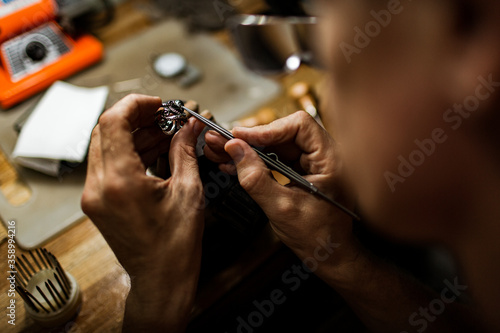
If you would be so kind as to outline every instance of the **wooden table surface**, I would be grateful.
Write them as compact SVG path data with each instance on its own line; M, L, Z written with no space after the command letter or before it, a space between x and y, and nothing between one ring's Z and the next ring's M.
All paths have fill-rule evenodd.
M119 332L123 316L124 301L128 292L128 276L121 267L113 253L97 229L89 219L85 219L44 246L57 257L64 268L76 278L83 293L83 303L80 313L73 321L55 329L42 329L30 318L26 316L22 299L16 295L16 314L15 327L7 323L7 318L4 314L0 322L0 332ZM200 290L193 312L193 318L199 316L233 288L282 246L270 229L266 228L262 233L236 263L213 278L206 288ZM128 35L148 28L151 24L151 19L145 12L137 9L145 5L145 1L130 1L118 6L115 21L97 34L106 47L124 39ZM298 81L317 82L323 75L309 67L304 67L294 74L277 78L285 88L284 93L266 106L274 108L279 117L297 110L297 106L286 96L286 88ZM0 151L0 191L12 202L21 202L29 197L29 191L18 178L14 168L10 165L4 155ZM7 277L7 235L3 224L0 228L0 266L3 276ZM0 304L4 310L10 299L7 295L8 285L6 278L0 278ZM239 1L239 5L248 7L251 13L261 8L255 1ZM214 33L214 37L228 44L229 39L225 31ZM16 248L18 256L22 249Z

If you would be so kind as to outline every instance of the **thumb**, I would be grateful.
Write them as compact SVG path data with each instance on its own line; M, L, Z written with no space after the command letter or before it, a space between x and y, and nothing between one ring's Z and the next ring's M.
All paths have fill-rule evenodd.
M171 169L172 177L181 179L186 182L190 179L199 179L198 165L196 155L196 147L197 139L204 127L199 126L195 126L196 122L195 118L191 117L188 122L184 125L182 129L177 132L172 139L169 156L169 160Z
M267 214L276 206L276 200L281 197L286 197L283 192L288 190L276 182L271 172L253 149L245 142L239 139L232 139L227 142L224 148L234 161L237 171L239 183L247 192Z

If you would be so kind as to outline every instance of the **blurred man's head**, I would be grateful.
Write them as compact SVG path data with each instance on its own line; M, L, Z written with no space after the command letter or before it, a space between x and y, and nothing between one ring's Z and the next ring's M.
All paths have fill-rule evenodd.
M460 223L467 213L461 208L467 208L486 198L477 196L482 186L490 181L498 161L496 128L500 125L497 114L500 79L500 3L495 0L474 1L432 0L409 1L345 0L319 0L321 20L319 49L331 75L329 111L324 112L328 128L340 144L346 173L358 196L361 208L376 225L387 232L402 237L422 239L443 239L443 233L460 232Z

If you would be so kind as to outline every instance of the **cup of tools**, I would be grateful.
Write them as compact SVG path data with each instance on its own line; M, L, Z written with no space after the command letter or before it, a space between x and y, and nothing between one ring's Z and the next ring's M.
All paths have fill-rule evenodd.
M46 327L57 327L67 322L77 315L82 303L82 296L79 285L73 276L64 270L55 256L44 248L28 252L29 258L24 253L20 257L16 257L16 268L17 272L16 283L16 289L19 294L24 300L26 313L37 323L41 326Z

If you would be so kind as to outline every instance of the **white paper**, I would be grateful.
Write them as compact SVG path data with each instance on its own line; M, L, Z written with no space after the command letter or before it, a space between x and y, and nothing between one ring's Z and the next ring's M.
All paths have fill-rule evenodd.
M52 170L59 161L63 160L71 162L82 162L85 158L90 140L91 132L104 108L109 89L105 86L94 88L81 88L58 80L48 89L26 122L22 129L12 155L15 161L22 165L47 173L53 174L47 170ZM46 164L41 168L36 168L36 164ZM47 169L47 165L53 166ZM39 159L47 159L45 161Z

